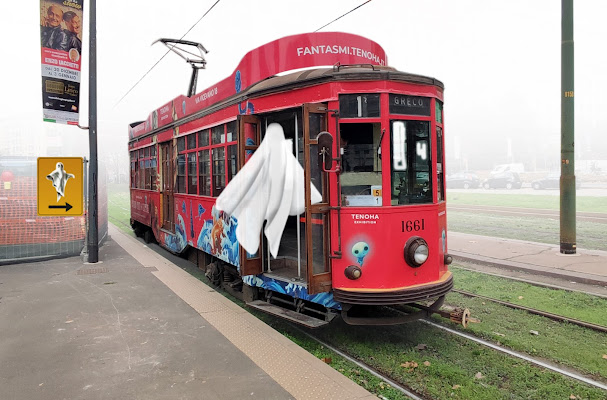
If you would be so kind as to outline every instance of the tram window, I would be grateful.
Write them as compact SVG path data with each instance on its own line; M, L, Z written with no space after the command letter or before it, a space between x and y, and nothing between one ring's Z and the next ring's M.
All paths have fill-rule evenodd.
M226 124L226 138L227 136L226 142L230 142L238 140L237 139L237 135L236 131L237 123L236 121L233 121Z
M225 141L224 129L225 129L224 125L218 125L220 126L213 127L212 130L212 145L224 143Z
M200 147L204 147L209 145L209 131L210 130L206 129L205 130L198 132L198 146Z
M137 188L141 189L145 188L145 162L142 156L139 160L138 177L137 182L138 180L137 187ZM142 154L143 150L140 150L140 155Z
M182 154L177 156L177 172L176 193L186 193L186 183L185 178L186 178L185 174L186 170L186 158L184 154Z
M213 168L212 175L213 193L212 195L216 197L219 196L225 187L225 147L220 147L212 149Z
M190 150L194 149L197 147L196 144L196 134L191 134L187 136L187 149Z
M442 113L443 115L443 104L441 101L437 100L435 102L435 112L436 122L442 124L443 120Z
M380 94L348 94L339 96L339 110L341 118L367 118L380 117Z
M156 185L157 169L157 159L152 157L151 162L151 190L155 190L157 189ZM153 148L154 152L155 155L155 148Z
M145 176L144 189L150 190L151 188L151 162L149 158L144 160Z
M430 138L429 131L429 121L392 121L391 128L391 205L398 205L416 203L432 203L431 168Z
M188 188L187 190L188 194L197 194L198 182L197 172L196 153L192 152L187 154L187 162L188 166L187 170L188 178Z
M157 166L157 160L156 155L157 157L156 145L154 145L150 147L150 158L151 156L150 163L150 189L152 190L156 190Z
M200 188L199 195L211 196L210 183L210 167L209 150L203 150L198 152L199 166L199 186Z
M185 149L185 137L182 136L177 139L177 151L180 152L184 151Z
M237 172L237 147L236 145L235 145L228 146L228 182L230 182Z
M437 168L437 199L440 203L445 200L444 195L444 183L443 160L443 139L442 128L437 126L436 129L437 153Z
M132 188L136 188L137 186L137 180L136 182L137 177L136 173L137 169L137 151L131 151L130 154L131 172L131 181L130 183Z
M381 125L377 123L344 123L340 124L341 166L342 171L340 175L342 202L342 206L382 206L381 193L382 178L380 146L381 132Z

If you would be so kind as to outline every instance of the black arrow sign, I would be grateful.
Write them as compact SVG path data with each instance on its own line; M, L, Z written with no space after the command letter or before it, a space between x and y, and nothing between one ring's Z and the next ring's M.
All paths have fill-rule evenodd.
M52 209L65 209L66 212L73 208L67 201L65 205L49 205L49 208Z

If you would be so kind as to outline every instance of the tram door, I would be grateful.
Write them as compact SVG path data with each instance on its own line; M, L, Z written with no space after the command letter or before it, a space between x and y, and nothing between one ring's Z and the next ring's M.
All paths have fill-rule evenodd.
M161 176L161 188L162 215L161 219L162 223L162 228L169 231L174 232L174 209L173 186L173 149L172 142L170 141L160 144Z
M240 115L238 118L239 120L238 141L239 145L238 162L238 169L240 170L259 146L261 139L261 122L258 117L251 115ZM240 272L241 276L262 274L262 255L260 249L254 254L250 254L240 245ZM262 243L261 238L259 243Z
M300 221L304 226L306 249L308 294L326 292L331 289L331 277L329 253L329 214L328 183L325 175L318 165L318 144L317 137L320 132L327 130L328 113L326 104L304 104L303 109L304 135L304 172L306 209ZM311 183L322 195L322 203L311 204Z

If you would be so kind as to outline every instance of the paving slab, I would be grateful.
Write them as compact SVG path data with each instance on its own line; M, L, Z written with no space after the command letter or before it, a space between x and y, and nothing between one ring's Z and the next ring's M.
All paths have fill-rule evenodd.
M152 274L157 267L145 268L113 241L109 240L100 250L101 263L86 265L77 257L33 263L0 266L0 400L58 399L241 399L245 398L282 399L295 398L197 312ZM201 283L201 290L210 289Z
M578 249L575 255L565 255L560 253L558 245L554 245L511 239L498 238L455 232L450 232L448 244L450 253L457 259L465 261L478 262L493 266L564 278L595 285L607 286L607 252L594 250Z

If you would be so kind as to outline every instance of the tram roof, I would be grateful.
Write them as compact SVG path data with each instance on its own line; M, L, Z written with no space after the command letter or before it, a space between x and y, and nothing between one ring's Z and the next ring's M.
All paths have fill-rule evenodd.
M246 98L272 92L293 89L334 81L360 80L386 80L431 85L444 88L442 82L429 77L401 72L387 66L387 57L380 45L369 39L356 35L340 32L315 32L281 38L250 51L244 56L231 76L202 91L191 97L179 96L155 110L142 122L129 124L129 137L133 140L171 127L208 114Z

